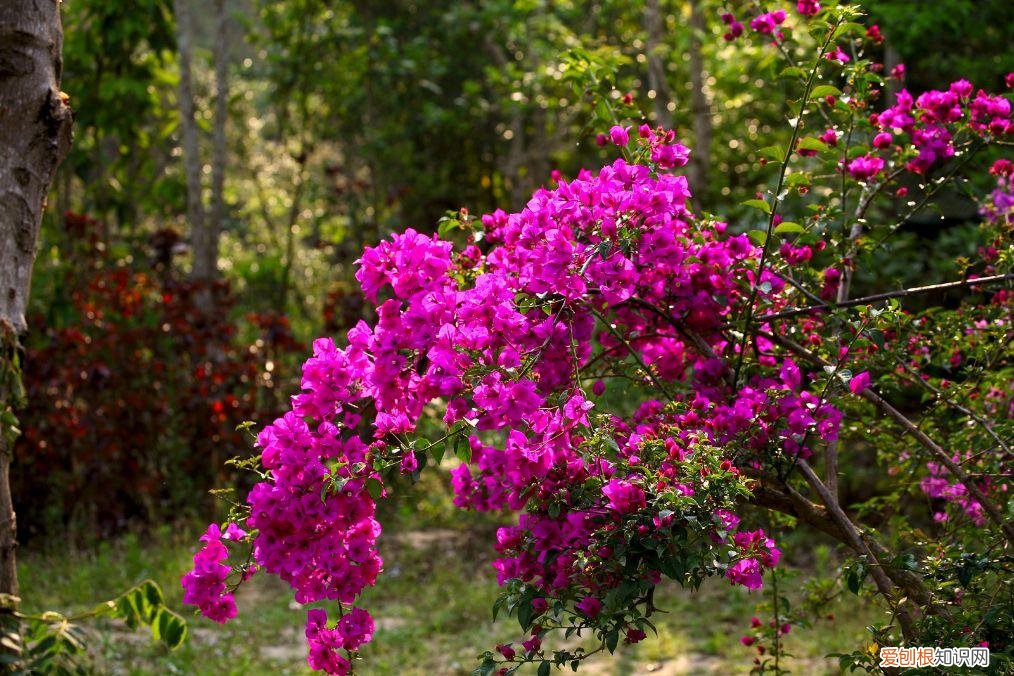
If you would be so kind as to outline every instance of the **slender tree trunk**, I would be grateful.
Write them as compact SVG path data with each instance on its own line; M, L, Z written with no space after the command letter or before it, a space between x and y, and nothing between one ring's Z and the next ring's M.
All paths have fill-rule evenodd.
M897 80L889 76L892 70L901 62L899 54L889 39L885 44L884 49L884 74L887 82L886 89L887 96L884 104L887 108L895 105L897 101L897 95L901 87L901 83Z
M305 169L308 156L305 149L307 145L305 141L300 144L301 151L295 158L297 165L294 181L294 191L288 217L286 233L285 258L276 306L276 311L285 315L288 302L288 298L292 284L292 272L295 256L296 236L306 182Z
M699 207L706 208L706 201L712 132L712 123L711 112L705 89L706 76L702 48L702 42L707 26L700 0L693 0L690 5L690 23L691 31L689 51L690 78L691 84L691 107L693 123L694 145L689 168L689 179Z
M174 0L179 66L179 87L178 91L180 120L180 128L187 193L187 220L190 228L193 258L192 276L195 280L204 281L211 279L208 253L210 239L206 224L203 202L201 173L202 169L199 151L198 132L195 117L195 106L192 81L192 33L189 0Z
M226 126L228 118L229 80L229 18L227 0L215 0L217 22L214 58L216 93L213 129L212 172L210 219L208 226L208 234L209 240L206 253L209 258L208 268L212 278L217 277L217 262L220 236L225 215L224 185L227 168Z
M646 52L649 88L655 92L653 103L656 124L669 129L672 125L672 116L668 107L671 100L671 96L666 74L666 66L660 51L664 41L664 22L659 0L645 0L644 22L646 35Z
M0 594L18 595L16 560L16 522L9 482L9 472L16 429L12 423L13 410L23 397L17 353L19 336L27 330L25 314L37 244L47 194L57 168L67 154L71 141L72 113L59 86L62 67L62 32L58 3L54 0L0 0ZM0 610L10 610L12 600L7 596Z

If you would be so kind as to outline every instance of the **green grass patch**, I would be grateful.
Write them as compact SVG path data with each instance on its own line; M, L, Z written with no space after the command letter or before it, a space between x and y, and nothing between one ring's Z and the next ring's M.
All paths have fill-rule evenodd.
M50 609L68 613L84 611L143 580L153 578L164 590L168 604L187 618L191 629L187 643L173 652L154 642L146 631L131 631L116 621L98 620L88 626L95 672L119 674L305 674L304 609L294 602L289 587L273 577L257 574L238 594L239 617L223 626L197 616L181 602L180 578L189 568L202 526L165 528L146 534L130 534L85 550L33 549L21 552L19 567L25 609L32 612ZM460 513L451 507L445 480L431 472L420 490L402 492L402 499L386 505L380 519L386 524L380 544L385 570L376 587L366 590L360 604L372 612L378 627L373 641L364 650L361 674L470 674L477 664L476 655L503 642L517 642L523 638L515 620L504 616L494 625L490 609L499 591L491 565L496 517ZM635 646L621 646L616 656L593 657L579 672L599 676L749 673L756 652L737 641L749 629L749 621L767 601L763 592L748 592L715 578L694 594L670 584L659 586L654 603L662 610L652 617L660 633ZM850 652L865 642L864 626L880 619L878 605L851 595L834 599L824 613L835 613L834 621L824 617L809 628L795 628L785 641L794 673L837 673L837 661L824 659L831 652ZM837 565L828 547L806 547L807 559L795 563L815 574L830 575ZM803 601L805 573L784 573L794 606ZM551 651L555 637L545 643Z
M81 611L148 577L156 580L164 589L168 603L190 619L190 637L186 645L172 652L152 642L144 631L132 632L115 622L99 621L90 628L96 671L124 674L174 673L187 674L307 674L302 633L305 611L293 602L287 586L268 576L257 576L238 594L239 617L222 627L182 608L179 578L188 568L198 530L189 533L165 530L149 536L129 535L89 551L29 551L21 557L22 592L27 610ZM512 617L491 622L490 608L497 594L488 532L478 534L441 529L386 532L381 542L386 571L376 587L366 591L361 604L373 613L379 629L364 654L363 674L470 674L477 654L501 642L522 639ZM737 642L763 597L714 579L695 595L668 584L660 587L655 603L665 611L653 616L660 633L638 645L622 647L616 658L595 659L580 671L593 674L747 673L754 653ZM836 663L822 658L831 652L852 650L863 641L863 627L876 611L853 597L833 604L835 621L822 620L810 629L797 629L785 639L798 673L836 673Z

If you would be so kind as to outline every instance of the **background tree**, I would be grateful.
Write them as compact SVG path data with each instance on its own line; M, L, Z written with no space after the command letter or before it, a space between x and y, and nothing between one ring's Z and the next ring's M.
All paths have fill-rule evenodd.
M58 2L51 1L29 4L12 1L0 3L0 180L0 593L8 595L3 605L7 609L18 592L16 561L16 520L10 488L9 471L18 430L14 410L22 404L23 391L20 372L19 338L27 329L25 318L40 226L48 192L55 171L68 152L71 140L72 112L60 87L62 68L62 32Z

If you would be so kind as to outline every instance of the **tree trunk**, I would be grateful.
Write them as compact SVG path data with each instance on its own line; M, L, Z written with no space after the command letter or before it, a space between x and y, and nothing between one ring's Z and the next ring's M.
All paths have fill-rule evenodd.
M520 208L527 200L521 187L521 171L525 162L526 135L525 131L524 108L520 102L513 102L511 115L507 127L509 134L508 152L499 163L498 169L503 179L508 195L509 203L512 208ZM497 68L508 69L509 61L505 50L494 38L492 34L486 33L483 43L486 52Z
M692 0L690 7L690 23L691 31L689 51L690 78L691 84L691 108L693 119L694 144L688 175L690 186L695 195L698 207L703 208L707 206L706 198L712 134L712 123L710 106L705 91L706 76L702 51L702 41L707 27L700 0Z
M208 238L206 255L209 259L206 264L212 280L217 277L217 261L220 235L225 214L224 185L227 166L226 126L228 117L229 79L229 18L226 0L215 0L217 23L214 51L214 59L216 92L214 121L213 125L212 174L210 213L210 221L208 225Z
M213 265L209 265L209 249L211 242L205 220L201 174L202 168L199 152L198 131L195 118L195 107L192 80L192 33L189 0L174 0L179 66L179 87L178 91L180 120L180 128L187 193L187 220L190 228L193 260L192 275L194 280L205 281L211 278Z
M889 76L893 69L901 62L901 58L897 50L894 48L893 43L888 40L885 44L884 49L884 75L886 78L886 90L887 96L884 103L886 107L893 107L897 101L897 95L901 87L901 81Z
M0 0L0 594L16 596L18 592L16 561L16 523L8 476L16 430L13 424L13 410L22 397L17 351L18 338L27 330L25 314L40 228L47 194L57 168L68 152L71 139L72 113L59 84L62 67L62 34L58 1L38 0L30 3L19 0Z
M656 124L666 128L672 128L672 116L668 106L671 101L671 97L666 74L665 62L659 51L664 41L664 27L662 13L659 0L646 0L645 5L644 20L646 36L646 52L649 89L655 92L653 103Z

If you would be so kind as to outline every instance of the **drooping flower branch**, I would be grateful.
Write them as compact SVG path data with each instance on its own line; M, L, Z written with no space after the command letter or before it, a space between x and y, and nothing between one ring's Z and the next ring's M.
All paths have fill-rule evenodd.
M306 633L312 668L348 674L359 649L374 633L373 621L357 600L382 570L375 513L392 473L413 474L451 448L465 461L451 471L456 506L480 511L521 511L517 522L497 530L495 570L504 592L494 609L516 615L527 636L483 655L481 674L518 664L581 661L584 648L547 652L542 643L550 633L591 633L605 650L640 641L651 628L654 588L664 577L694 589L712 575L755 590L782 556L773 538L762 530L741 528L744 506L759 504L803 518L877 564L872 574L882 595L897 606L908 637L916 614L894 590L904 588L917 603L936 603L921 582L889 568L890 557L845 511L809 466L815 449L837 441L845 401L877 398L869 371L853 375L849 365L880 347L870 347L874 314L853 325L833 315L859 302L835 304L843 269L852 272L852 260L827 260L857 243L855 238L832 241L838 227L785 221L779 213L788 164L836 148L840 134L833 128L809 140L800 121L811 105L826 105L814 82L824 63L841 21L833 21L814 62L773 199L752 204L766 213L768 230L735 235L727 223L690 213L690 185L678 172L690 154L671 131L641 126L635 139L618 123L598 141L622 148L626 158L537 191L519 213L494 212L441 237L408 230L363 251L356 277L377 314L376 323L359 322L339 344L327 337L316 340L291 411L258 434L263 476L247 497L246 534L234 524L210 527L192 572L183 579L188 601L219 622L235 614L226 541L248 541L255 566L290 583L300 604L331 603L340 618L332 628L322 607L309 610ZM920 175L958 152L961 136L982 139L1011 132L1009 102L958 82L946 91L899 97L896 105L866 121L872 147L835 165L839 179L873 197L902 170ZM954 500L978 521L973 502L990 513L988 482L965 483L946 453L922 483L928 495ZM439 405L446 434L432 442L419 437L424 408ZM752 29L783 39L784 10L752 19ZM822 504L810 503L788 483L800 471ZM799 2L800 16L820 16L820 3ZM823 286L808 292L797 275ZM850 103L826 93L854 117ZM236 573L244 580L254 569L246 565Z

